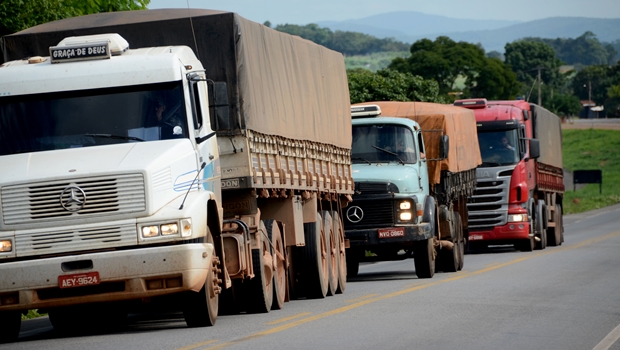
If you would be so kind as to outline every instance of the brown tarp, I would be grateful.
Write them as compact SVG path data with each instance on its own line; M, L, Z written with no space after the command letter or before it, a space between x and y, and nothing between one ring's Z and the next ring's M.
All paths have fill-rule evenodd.
M476 168L482 162L479 150L475 117L473 110L454 106L434 103L416 102L395 102L366 102L359 105L377 104L381 109L381 115L385 117L398 117L407 118L418 122L423 132L427 159L439 158L439 137L444 134L449 136L449 154L447 159L440 161L428 161L429 181L433 184L440 183L442 169L454 173Z
M562 140L561 121L559 117L543 107L530 103L530 107L532 111L532 119L534 132L533 137L539 140L540 148L540 156L537 160L537 162L553 166L559 168L563 168L562 147Z
M1 44L4 60L14 60L36 55L49 56L49 46L54 46L65 37L106 33L118 33L128 41L131 48L176 45L186 45L195 50L205 69L210 80L227 82L230 105L230 119L226 124L232 125L224 134L237 134L246 129L269 135L275 135L293 139L314 141L351 149L350 103L346 71L342 54L296 36L285 34L246 19L235 13L200 9L164 9L105 13L71 18L40 25L2 38Z

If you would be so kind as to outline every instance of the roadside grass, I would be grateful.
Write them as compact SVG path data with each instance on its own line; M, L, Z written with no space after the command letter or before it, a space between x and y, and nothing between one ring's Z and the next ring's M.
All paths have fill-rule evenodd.
M37 309L32 309L31 311L30 309L26 315L22 314L21 319L24 320L31 319L44 316L48 315L46 314L40 314Z
M620 203L620 130L586 129L563 129L563 163L565 168L571 171L580 170L602 170L602 193L599 193L599 184L587 184L584 188L575 190L570 186L566 189L564 199L564 214L573 214L601 208L615 204Z

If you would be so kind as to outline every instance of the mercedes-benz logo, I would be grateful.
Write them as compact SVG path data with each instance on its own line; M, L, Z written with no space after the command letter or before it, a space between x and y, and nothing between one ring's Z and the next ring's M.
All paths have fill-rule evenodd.
M86 195L84 191L80 188L76 186L69 186L62 191L60 195L60 203L63 208L68 211L72 212L76 212L84 208L86 200Z
M353 223L357 223L361 221L364 215L363 211L360 207L356 206L351 206L347 211L346 215L348 220Z

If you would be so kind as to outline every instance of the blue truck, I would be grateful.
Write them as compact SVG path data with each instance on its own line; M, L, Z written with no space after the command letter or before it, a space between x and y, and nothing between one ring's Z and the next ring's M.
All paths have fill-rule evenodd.
M345 236L350 242L347 254L347 272L349 277L357 276L360 262L369 260L380 261L404 259L413 257L416 275L420 278L432 278L436 270L455 272L463 268L464 250L468 224L467 201L472 196L476 186L476 168L481 162L478 146L475 117L472 111L464 108L433 103L411 102L370 102L352 105L352 173L355 185L353 201L343 214L344 218Z

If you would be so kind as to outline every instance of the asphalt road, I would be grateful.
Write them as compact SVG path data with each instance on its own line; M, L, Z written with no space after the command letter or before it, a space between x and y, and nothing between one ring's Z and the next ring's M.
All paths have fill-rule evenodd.
M620 205L595 211L565 217L565 244L529 253L516 251L509 247L493 247L487 251L466 255L464 269L456 273L437 273L433 279L420 280L414 275L413 260L361 264L359 276L349 281L345 293L320 300L296 300L285 304L284 309L266 314L220 316L215 327L188 329L179 313L131 315L129 327L117 333L74 336L61 336L54 331L46 317L23 322L19 342L0 345L0 349L314 349L539 349L620 349Z

